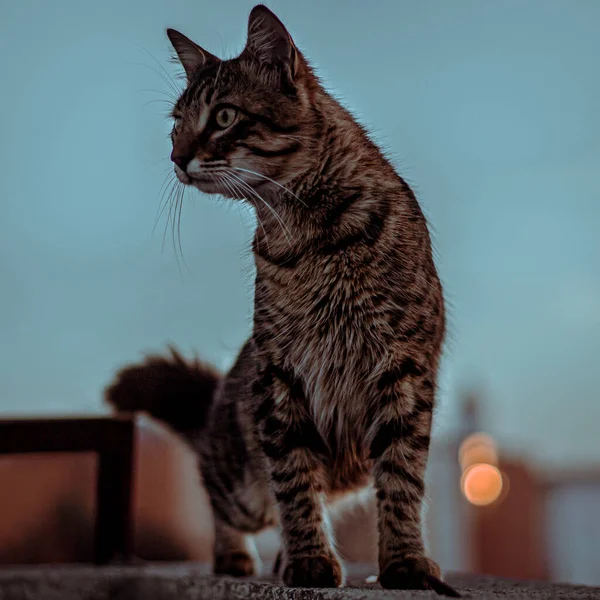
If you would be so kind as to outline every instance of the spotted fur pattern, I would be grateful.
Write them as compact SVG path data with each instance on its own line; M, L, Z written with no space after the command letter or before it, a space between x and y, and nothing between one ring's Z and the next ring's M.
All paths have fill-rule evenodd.
M200 455L203 478L211 498L216 522L215 571L237 575L252 574L256 564L250 535L278 523L283 537L283 581L290 586L334 587L343 584L343 572L329 523L330 507L340 496L371 486L378 502L380 584L388 588L434 589L447 595L456 593L441 582L439 568L425 553L420 519L439 361L445 330L443 294L433 261L427 224L414 194L360 125L323 87L279 20L266 7L258 6L250 14L247 46L239 57L222 62L176 31L167 31L188 77L188 85L173 109L172 158L181 183L249 202L256 210L258 225L253 244L256 267L254 329L231 371L221 380L202 431L183 431ZM107 398L119 407L114 388Z

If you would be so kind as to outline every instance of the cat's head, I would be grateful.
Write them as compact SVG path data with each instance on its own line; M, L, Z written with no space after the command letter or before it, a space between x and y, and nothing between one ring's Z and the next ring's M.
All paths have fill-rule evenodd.
M251 11L248 24L248 38L245 48L236 59L222 60L211 54L177 31L168 28L167 34L186 73L187 87L173 108L172 152L171 157L179 181L209 193L219 193L232 197L245 197L252 201L252 192L267 186L284 185L311 168L314 158L310 143L315 137L316 120L311 109L313 93L317 86L316 79L282 23L270 10L260 4Z

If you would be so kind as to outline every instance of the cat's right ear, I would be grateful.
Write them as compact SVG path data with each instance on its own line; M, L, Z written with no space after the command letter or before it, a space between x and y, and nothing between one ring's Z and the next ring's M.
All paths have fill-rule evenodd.
M211 64L216 64L220 62L220 59L202 48L181 33L173 29L166 29L167 35L183 67L189 83L191 82L199 70Z

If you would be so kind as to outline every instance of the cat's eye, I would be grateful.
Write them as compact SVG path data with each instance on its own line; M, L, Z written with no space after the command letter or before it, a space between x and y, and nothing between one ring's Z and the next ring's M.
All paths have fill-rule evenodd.
M177 132L180 130L182 122L182 118L178 116L174 116L174 123L173 127L176 132Z
M229 107L225 107L220 109L216 112L215 119L216 123L221 129L225 129L229 127L233 124L236 119L237 115L237 111L233 108Z

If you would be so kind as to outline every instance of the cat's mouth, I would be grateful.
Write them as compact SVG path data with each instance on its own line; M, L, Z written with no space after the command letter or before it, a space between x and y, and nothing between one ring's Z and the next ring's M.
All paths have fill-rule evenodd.
M214 168L199 170L195 170L191 173L183 170L175 164L175 173L180 182L187 186L194 187L203 193L212 194L220 194L230 198L240 199L246 197L242 190L245 188L249 190L250 186L246 183L242 181L240 177L233 175L222 168Z
M206 190L203 188L214 186L216 183L215 177L209 173L199 173L197 172L190 174L175 165L175 173L180 182L184 184L196 187L202 191Z
M222 194L228 190L219 178L212 174L198 174L190 175L182 171L181 173L177 173L178 178L183 184L197 188L199 191L210 194L215 193Z

